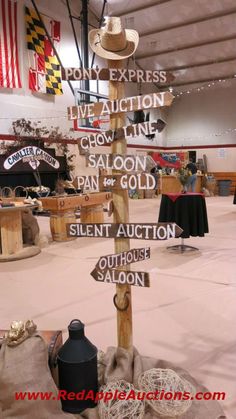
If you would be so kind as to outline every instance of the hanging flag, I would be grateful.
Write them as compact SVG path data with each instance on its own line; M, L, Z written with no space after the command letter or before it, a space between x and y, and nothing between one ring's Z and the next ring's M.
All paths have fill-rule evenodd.
M25 13L27 36L27 46L29 50L29 59L30 63L29 76L29 88L34 91L56 95L63 95L61 79L61 69L57 58L54 54L54 51L48 38L47 38L45 30L36 12L32 9L25 7ZM56 39L53 35L52 41L56 41L60 39L60 23L52 20L47 22L51 29L51 34L54 27L57 27L56 35Z
M20 88L22 87L19 68L18 50L17 23L17 2L9 0L0 0L0 88Z

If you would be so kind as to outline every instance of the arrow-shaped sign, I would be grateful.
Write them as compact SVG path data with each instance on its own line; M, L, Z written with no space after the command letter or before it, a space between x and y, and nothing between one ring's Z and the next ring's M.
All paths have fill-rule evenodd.
M183 230L175 223L162 222L164 223L147 223L143 224L133 223L124 223L120 224L110 223L94 223L90 224L84 223L67 223L67 231L68 237L90 237L99 238L103 237L110 238L129 238L147 240L164 240L179 237Z
M135 286L146 287L150 287L149 273L143 272L124 271L112 269L110 270L100 271L95 268L91 273L91 276L97 281L116 284L126 284Z
M82 106L76 106L68 107L68 118L69 120L89 118L98 116L102 116L120 113L132 112L138 110L170 106L174 98L174 96L168 91L166 92L155 93L149 94L119 99L112 101L101 102L93 103L89 103Z
M122 252L117 254L113 254L100 257L96 265L97 270L103 271L107 269L113 269L120 266L124 266L129 264L134 263L141 261L146 260L150 258L150 248L137 248L133 249L128 250L130 251Z
M114 130L110 130L98 133L94 133L88 136L84 136L75 140L79 143L79 149L80 153L85 150L98 146L104 145L106 144L110 144L116 140L123 139L130 136L148 135L152 135L156 133L156 131L160 131L163 126L160 122L153 122L147 121L147 122L136 124L130 125Z

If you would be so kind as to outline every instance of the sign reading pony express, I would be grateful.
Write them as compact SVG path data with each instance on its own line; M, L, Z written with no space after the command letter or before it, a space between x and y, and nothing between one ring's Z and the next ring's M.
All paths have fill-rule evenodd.
M129 238L147 240L164 240L172 238L179 237L183 230L175 223L151 223L145 224L131 223L119 224L105 223L91 224L71 223L67 223L67 233L69 237L91 237L98 238L102 237L109 238Z
M34 146L29 146L21 149L12 154L6 158L3 165L6 170L10 169L17 163L21 160L23 160L23 162L28 162L34 170L39 166L40 162L40 160L44 160L45 162L51 166L56 169L58 169L60 165L58 161L53 157L45 151L38 147Z
M161 92L159 93L155 93L138 96L123 98L112 101L101 102L93 103L86 104L82 106L76 106L68 107L68 119L70 120L87 118L99 116L103 116L112 114L128 112L145 109L156 108L166 106L170 106L174 98L174 96L169 92Z
M162 84L169 83L175 79L173 74L164 70L147 70L123 69L101 68L103 69L95 68L62 68L62 80L106 80L124 82L151 82L158 83Z

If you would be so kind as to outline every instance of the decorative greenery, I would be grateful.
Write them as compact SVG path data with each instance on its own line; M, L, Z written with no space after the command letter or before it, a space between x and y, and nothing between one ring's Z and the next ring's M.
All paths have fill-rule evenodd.
M189 176L190 178L190 173L188 169L184 168L180 168L177 173L177 177L179 180L182 186L186 186L186 185L188 182Z
M48 146L49 144L53 144L59 152L60 152L66 157L67 171L69 172L74 170L73 159L74 161L75 154L70 154L70 152L67 144L59 143L59 141L66 137L60 132L60 128L51 126L51 129L49 129L45 126L40 126L41 121L34 122L22 118L12 122L12 129L15 136L20 138L10 142L1 142L1 152L9 155L14 152L16 147L24 147L28 145L34 145L40 147ZM49 141L47 144L42 138L47 137ZM23 139L19 137L24 137Z

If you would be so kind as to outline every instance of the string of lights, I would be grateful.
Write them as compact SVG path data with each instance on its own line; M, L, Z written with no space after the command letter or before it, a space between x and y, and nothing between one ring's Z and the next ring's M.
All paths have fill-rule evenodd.
M174 96L177 98L181 97L183 95L189 94L195 92L200 92L206 89L212 88L214 86L219 83L220 84L222 84L230 80L232 80L236 81L236 75L235 73L232 77L216 79L210 82L208 82L200 86L194 87L190 89L184 90L179 92ZM170 87L168 91L173 92L173 87Z
M190 137L182 137L178 139L174 139L168 138L168 142L178 142L178 143L182 141L182 142L193 141L204 141L204 142L210 138L215 137L222 137L220 136L231 134L231 133L236 134L236 128L228 128L220 132L215 133L211 133L207 135L202 136Z

